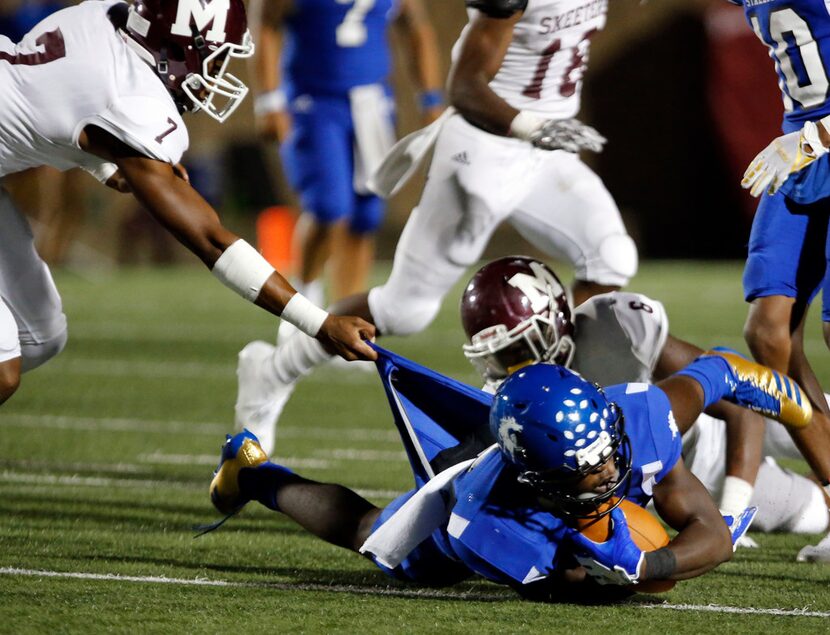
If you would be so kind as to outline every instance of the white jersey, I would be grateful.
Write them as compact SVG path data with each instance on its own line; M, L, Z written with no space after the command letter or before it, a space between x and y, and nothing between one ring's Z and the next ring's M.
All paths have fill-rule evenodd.
M188 146L188 133L171 97L150 66L128 47L108 17L108 12L119 0L90 0L77 6L57 12L40 23L16 45L0 34L0 176L47 164L61 170L81 167L104 179L115 170L100 158L82 151L77 144L80 133L88 125L98 126L148 157L170 163L177 163Z
M641 294L626 292L613 292L592 297L575 309L573 316L575 351L572 367L589 380L605 386L628 382L651 382L653 371L662 351L669 333L667 314L662 304Z
M591 37L605 26L609 0L528 0L526 9L514 28L514 33L499 71L490 83L492 90L513 107L535 113L548 118L569 118L578 114L584 72L587 64Z

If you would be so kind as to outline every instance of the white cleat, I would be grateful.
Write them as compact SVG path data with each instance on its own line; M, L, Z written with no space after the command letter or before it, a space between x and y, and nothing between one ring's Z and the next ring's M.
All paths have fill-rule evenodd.
M286 384L280 381L272 369L272 358L276 347L264 341L255 341L246 345L239 353L237 370L238 384L237 400L235 406L235 423L237 430L248 429L257 437L264 452L269 455L273 452L275 443L276 425L287 401L294 389L295 383Z
M830 533L815 546L811 545L806 546L799 551L796 558L797 562L807 562L830 563Z

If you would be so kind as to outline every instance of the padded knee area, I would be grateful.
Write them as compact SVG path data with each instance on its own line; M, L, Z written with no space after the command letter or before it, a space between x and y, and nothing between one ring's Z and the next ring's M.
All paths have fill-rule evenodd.
M613 234L605 238L600 245L598 252L599 260L593 273L589 270L589 281L604 285L619 286L625 286L636 273L638 268L638 252L634 241L626 234Z
M373 288L369 293L369 308L375 324L382 335L399 335L403 336L417 333L427 328L439 312L442 300L419 298L414 295L396 298L390 297L387 286Z
M36 368L57 355L63 350L67 342L68 336L67 330L64 329L46 341L37 344L31 343L22 343L21 347L22 355L22 372L27 372Z

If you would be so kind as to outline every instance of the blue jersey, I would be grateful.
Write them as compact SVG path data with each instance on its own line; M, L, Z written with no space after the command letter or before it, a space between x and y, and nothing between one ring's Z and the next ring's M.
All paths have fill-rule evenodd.
M827 3L816 0L743 0L735 3L743 5L747 20L754 31L769 49L769 53L775 64L785 108L783 131L787 133L800 129L806 121L815 121L830 113L827 94L830 87L830 13Z
M516 474L497 451L486 455L467 472L455 480L456 501L446 532L446 541L436 540L440 548L448 543L453 555L475 572L494 581L512 585L525 584L548 577L557 566L561 556L559 547L568 530L564 522L551 512L542 510L530 491L516 486ZM681 453L681 438L675 423L668 398L662 390L650 384L623 384L605 389L608 399L617 403L625 415L625 428L632 445L632 474L628 499L644 507L651 498L654 486L676 465Z
M284 87L290 99L303 94L315 96L343 95L356 86L385 82L390 72L390 54L387 39L387 27L397 11L397 0L294 0L294 12L286 20L286 46L283 59Z

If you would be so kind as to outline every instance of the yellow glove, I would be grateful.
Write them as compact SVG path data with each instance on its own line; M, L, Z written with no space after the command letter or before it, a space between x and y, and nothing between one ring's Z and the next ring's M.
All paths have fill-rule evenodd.
M784 135L775 139L761 152L753 160L745 172L740 185L745 189L749 189L752 197L759 197L766 190L770 195L775 194L791 175L805 168L823 153L814 151L813 146L805 136L805 130L803 130ZM817 144L820 149L826 151L821 145Z

